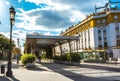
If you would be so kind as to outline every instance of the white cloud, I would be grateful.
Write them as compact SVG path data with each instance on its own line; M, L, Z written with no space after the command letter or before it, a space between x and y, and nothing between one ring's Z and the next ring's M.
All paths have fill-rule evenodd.
M27 2L36 3L34 4L38 5L43 1L41 0L24 0Z
M21 21L22 22L18 22L14 25L19 28L25 28L23 29L28 30L32 31L30 30L36 31L34 30L47 31L51 32L54 31L60 32L64 29L84 19L86 16L87 15L94 12L94 8L95 4L99 6L104 5L104 3L108 0L97 0L99 1L93 0L87 0L81 1L81 0L76 2L75 0L70 1L66 0L64 0L64 3L63 0L54 0L56 1L52 0L25 0L25 2L28 2L36 4L37 6L41 4L46 4L49 6L42 8L38 8L30 10L28 10L26 11L21 8L17 9L20 11L18 12L17 13L17 19ZM48 33L46 34L50 34L52 33ZM83 4L84 3L86 4Z
M9 38L10 34L9 32L0 32L2 34L6 37Z
M19 3L24 0L18 0Z
M43 35L51 35L51 33L49 32L47 32Z
M58 31L58 32L62 31L62 27L63 28L67 27L66 28L71 25L77 21L80 21L85 15L80 12L78 11L80 10L74 9L73 11L72 6L73 5L70 5L59 3L52 2L51 0L47 1L43 0L44 1L40 0L25 0L27 1L35 3L36 5L41 3L45 3L49 5L52 5L52 7L50 6L46 7L41 9L41 8L34 9L27 11L22 10L24 9L19 9L20 11L21 12L16 14L18 15L17 19L21 20L23 22L17 23L16 22L16 27L21 28L23 28L27 30L38 30L53 31L54 28L54 31Z
M5 4L7 5L11 4L7 1L5 1Z
M40 25L40 24L36 24L37 22L36 22L38 20L38 23L43 22L44 19L48 19L48 17L45 16L43 17L44 14L44 11L46 13L46 10L47 12L51 12L51 15L48 13L48 15L50 15L49 17L52 15L53 17L55 16L56 18L58 16L52 15L53 12L52 12L52 10L50 10L48 8L45 8L45 9L33 9L34 10L24 11L23 9L19 9L20 13L17 13L18 16L17 17L16 19L18 19L21 20L22 22L14 24L16 25L16 27L18 27L18 28L23 28L27 30L45 30L48 31L49 30L49 31L53 31L53 29L54 27L50 27L50 25L52 25L55 24L55 22L52 23L53 23L48 25L48 27L45 27L44 24L47 24L47 22L44 22L43 25ZM54 29L54 31L61 31L61 28L60 27L57 27L57 25L56 25L56 29ZM57 11L57 14L59 11ZM48 22L50 22L50 20ZM62 14L62 15L64 15ZM58 15L59 16L59 15ZM43 18L42 17L43 17ZM40 18L40 19L39 19ZM39 19L39 20L38 19ZM64 22L64 21L63 21ZM60 22L59 23L60 23ZM58 25L59 26L59 25ZM49 27L50 27L50 28Z
M36 5L45 4L50 5L47 7L51 7L55 9L56 10L61 10L70 9L71 5L69 5L62 3L61 5L61 3L50 0L25 0L26 2L30 2L36 4Z
M85 15L79 11L78 10L74 10L72 13L74 14L70 17L71 22L74 22L82 20L85 18Z

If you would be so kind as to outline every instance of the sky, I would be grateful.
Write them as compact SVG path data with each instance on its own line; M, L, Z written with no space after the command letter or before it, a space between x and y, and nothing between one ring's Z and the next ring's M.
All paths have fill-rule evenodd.
M23 47L24 41L25 43L26 35L27 34L32 33L36 33L36 32L43 35L60 35L60 33L69 27L75 24L80 22L81 21L87 17L85 16L95 12L94 11L95 5L98 6L104 6L105 3L109 1L107 0L0 0L0 22L1 20L0 29L0 33L4 34L5 36L9 38L10 36L10 23L9 12L9 8L12 6L14 6L16 12L15 19L15 23L12 30L13 30L13 36L12 38L15 42L17 45L17 40L19 37L20 41L20 46ZM117 1L119 0L116 0Z

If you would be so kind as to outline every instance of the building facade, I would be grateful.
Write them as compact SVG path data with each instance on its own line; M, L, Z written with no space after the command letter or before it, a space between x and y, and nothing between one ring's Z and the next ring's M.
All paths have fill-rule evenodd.
M71 52L76 52L84 54L86 54L86 56L90 56L88 54L92 53L93 54L100 54L98 55L106 58L107 57L120 57L120 7L116 4L119 4L120 2L110 2L110 1L102 7L95 7L95 13L88 15L84 20L77 24L70 27L63 32L62 31L61 36L77 36L79 37L78 40L70 41L69 40L70 44L70 48L67 47L69 47L69 43L67 42L66 42L61 45L63 53L68 53L71 48ZM56 53L58 52L57 49L60 46L56 46L55 49L56 49ZM96 11L100 9L102 9L101 13ZM111 7L112 4L116 5L115 7Z

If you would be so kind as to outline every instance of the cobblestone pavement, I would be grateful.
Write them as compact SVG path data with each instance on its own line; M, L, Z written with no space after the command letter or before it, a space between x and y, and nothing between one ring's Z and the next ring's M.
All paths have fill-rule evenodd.
M13 77L10 78L5 76L6 75L0 74L0 81L120 81L120 71L119 66L114 66L113 68L113 65L100 64L96 64L84 63L79 66L73 66L60 64L49 62L35 63L35 67L31 68L25 68L20 65L21 64L16 64L16 62L13 62L13 67L12 69L13 73Z

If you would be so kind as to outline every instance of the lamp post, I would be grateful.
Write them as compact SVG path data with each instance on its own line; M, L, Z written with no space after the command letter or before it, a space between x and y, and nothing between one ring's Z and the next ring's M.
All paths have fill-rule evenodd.
M11 71L12 66L11 57L12 43L12 28L14 24L15 18L14 20L15 14L16 13L14 8L13 7L12 5L10 9L9 7L10 13L10 47L8 57L8 62L7 69L6 76L11 77L12 75L12 69Z
M18 47L19 49L19 42L20 44L19 38L17 39Z
M18 47L19 51L17 55L17 63L19 63L19 59L20 49L19 44L20 42L18 37L17 41L18 43Z

